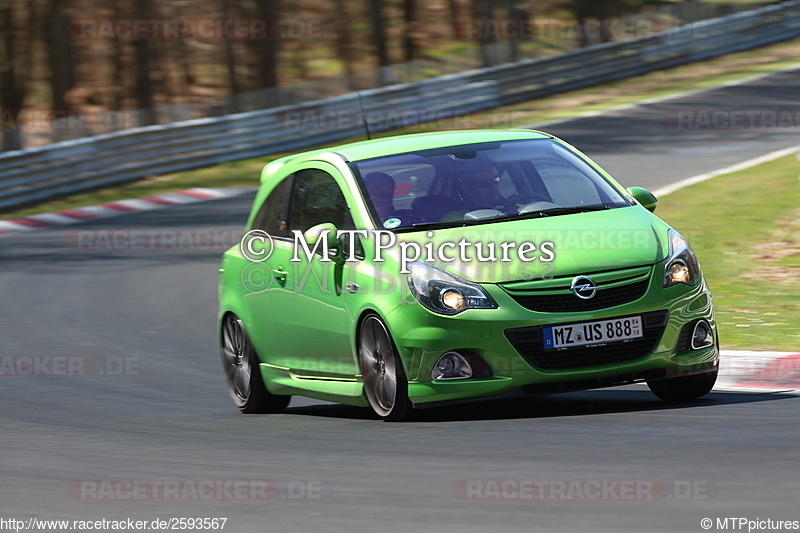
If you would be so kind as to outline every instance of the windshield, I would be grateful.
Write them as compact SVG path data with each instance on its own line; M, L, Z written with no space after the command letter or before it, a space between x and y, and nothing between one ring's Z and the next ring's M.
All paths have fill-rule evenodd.
M579 156L551 138L484 143L432 149L382 157L350 163L367 199L377 226L391 229L463 225L509 219L551 216L631 205L610 183Z

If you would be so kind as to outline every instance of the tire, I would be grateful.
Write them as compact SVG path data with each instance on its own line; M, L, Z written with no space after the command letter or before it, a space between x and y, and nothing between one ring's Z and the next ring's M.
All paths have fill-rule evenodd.
M243 413L278 413L284 411L290 400L290 396L273 395L266 389L259 368L259 362L243 324L236 316L229 314L223 320L221 335L221 358L229 393L236 407Z
M696 375L648 381L647 384L651 391L660 399L667 402L684 402L694 400L706 395L712 390L717 378L718 370L712 372Z
M358 358L363 381L365 394L373 411L381 418L387 421L400 421L407 418L411 410L411 404L408 398L408 382L397 350L385 325L378 315L372 313L364 317L358 331Z

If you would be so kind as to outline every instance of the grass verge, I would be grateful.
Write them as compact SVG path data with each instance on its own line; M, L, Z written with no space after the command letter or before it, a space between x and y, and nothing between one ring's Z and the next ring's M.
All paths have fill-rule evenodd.
M797 287L800 280L800 208L797 201L800 197L800 163L797 155L791 155L741 171L717 177L705 182L682 189L662 199L656 211L659 216L687 236L697 254L712 291L722 347L732 349L768 349L800 351L800 301L797 296Z
M797 65L800 54L800 38L765 47L725 56L704 62L687 65L589 88L473 114L451 120L446 123L436 122L409 128L382 132L375 137L441 129L508 128L588 113L642 100L709 87L763 73L771 72ZM259 172L266 162L287 154L277 153L253 159L221 164L211 167L159 176L148 177L129 183L73 195L2 213L0 219L6 219L161 193L194 187L257 186ZM358 137L334 143L338 144L363 139Z

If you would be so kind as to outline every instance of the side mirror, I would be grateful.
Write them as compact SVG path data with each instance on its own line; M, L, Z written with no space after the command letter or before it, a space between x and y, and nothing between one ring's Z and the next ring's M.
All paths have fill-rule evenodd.
M649 191L647 189L639 187L629 187L627 190L635 200L645 208L651 212L654 212L657 206L658 202L657 198Z
M342 252L338 249L342 246L337 237L338 229L333 223L321 223L308 229L303 233L303 237L310 249L317 245L320 238L326 237L327 241L323 246L322 250L326 249L337 249L340 256Z

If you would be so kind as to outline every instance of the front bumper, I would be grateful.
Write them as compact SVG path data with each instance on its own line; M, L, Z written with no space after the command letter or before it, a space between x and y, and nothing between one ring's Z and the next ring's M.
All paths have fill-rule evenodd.
M683 285L663 288L654 276L645 295L631 303L589 312L541 313L523 308L499 287L483 285L499 305L497 310L469 310L451 317L430 313L415 302L402 305L385 317L403 361L409 384L409 398L416 407L429 407L443 403L507 395L520 396L596 388L676 376L711 372L717 367L719 356L718 345L699 350L681 348L681 331L688 323L701 318L710 323L716 340L716 327L710 293L703 280L693 287ZM630 349L631 343L608 344L600 349L610 354L607 359L590 357L575 364L558 365L544 364L527 352L510 331L535 331L544 326L585 322L634 315L664 317L646 350L620 358L616 352ZM493 371L493 377L445 381L431 379L431 371L441 355L450 350L475 354L484 359ZM549 354L549 358L574 356L576 352L568 350ZM535 338L528 347L537 347ZM592 347L582 351L591 355Z

